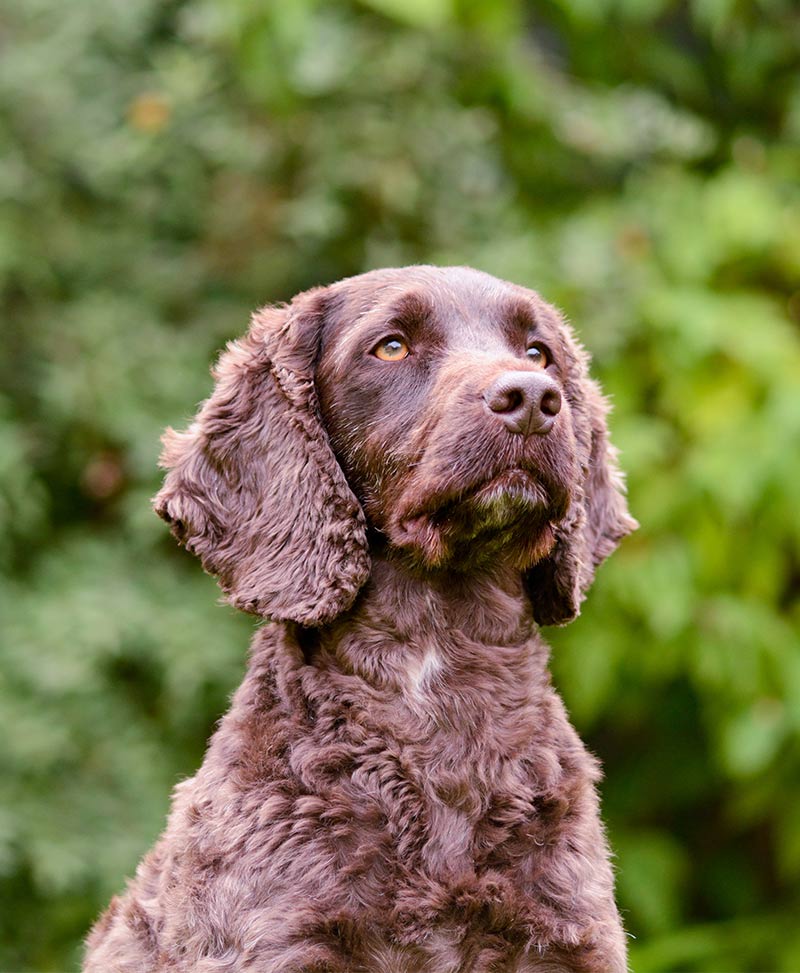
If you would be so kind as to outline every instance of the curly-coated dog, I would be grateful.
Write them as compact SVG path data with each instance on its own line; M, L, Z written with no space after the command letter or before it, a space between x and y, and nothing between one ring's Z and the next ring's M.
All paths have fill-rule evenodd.
M231 344L215 369L216 388L186 433L167 432L163 462L169 472L154 508L221 583L230 603L269 620L254 636L249 670L195 777L178 785L166 831L122 897L116 898L89 936L86 973L508 973L568 971L623 973L626 952L595 788L599 768L578 739L548 676L548 650L536 627L574 619L597 566L636 524L629 516L606 429L604 399L587 372L587 357L558 313L534 292L467 268L416 267L375 271L299 295L287 306L262 309L245 338Z

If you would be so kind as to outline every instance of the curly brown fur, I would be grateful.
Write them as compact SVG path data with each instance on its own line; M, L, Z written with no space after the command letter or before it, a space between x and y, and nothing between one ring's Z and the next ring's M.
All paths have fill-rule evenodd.
M604 401L587 373L587 358L556 311L534 293L466 268L415 267L374 272L300 295L287 307L261 310L244 340L232 344L215 369L216 389L187 433L167 433L164 464L169 470L154 507L220 582L232 603L269 619L254 638L248 672L195 777L178 785L166 831L122 897L116 898L89 936L85 973L556 973L622 973L626 968L624 936L613 898L613 881L595 788L599 767L577 738L547 674L548 650L535 624L565 623L576 615L597 566L632 527L606 432ZM505 414L487 406L487 389L508 373L527 381L537 366L525 351L534 338L551 356L541 387L558 390L562 405L546 433L511 432ZM382 362L371 352L392 334L406 340L412 353L403 361Z

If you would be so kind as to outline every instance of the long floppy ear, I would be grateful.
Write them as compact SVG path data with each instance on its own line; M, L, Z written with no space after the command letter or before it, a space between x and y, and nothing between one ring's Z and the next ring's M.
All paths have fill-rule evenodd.
M213 371L217 385L186 432L166 431L161 464L169 471L154 501L155 511L169 523L177 539L201 558L205 570L217 576L229 602L243 610L267 617L313 626L330 620L349 607L370 573L364 515L336 460L320 419L313 379L326 300L324 289L297 296L290 306L265 308L255 314L248 335L229 344Z
M532 603L534 618L541 625L563 625L573 620L579 613L581 604L593 580L597 567L615 550L622 538L638 527L638 523L628 514L623 477L617 466L615 449L608 441L606 417L608 406L597 384L588 377L586 356L578 344L570 342L573 374L565 385L575 423L575 436L584 480L572 503L567 517L556 531L556 543L550 555L535 565L526 576L526 586Z

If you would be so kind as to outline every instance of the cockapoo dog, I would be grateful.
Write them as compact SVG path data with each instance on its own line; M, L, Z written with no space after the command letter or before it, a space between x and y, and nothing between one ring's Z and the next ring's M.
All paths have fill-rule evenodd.
M587 372L587 358L559 313L533 292L470 269L418 266L372 272L298 295L288 306L263 308L245 338L231 344L215 370L216 388L186 433L167 432L163 463L169 471L154 508L219 581L231 604L267 619L253 639L249 669L195 776L177 786L167 829L122 897L116 898L89 936L85 973L553 973L624 973L626 952L595 788L599 770L572 728L548 675L548 649L537 628L574 619L598 565L633 527L607 436L604 399Z

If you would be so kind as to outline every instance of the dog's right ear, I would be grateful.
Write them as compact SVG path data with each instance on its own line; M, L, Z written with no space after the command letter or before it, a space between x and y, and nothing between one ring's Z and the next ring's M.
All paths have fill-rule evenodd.
M564 625L574 619L601 563L613 552L624 537L639 526L628 512L624 481L616 460L617 453L609 440L607 424L608 405L598 385L588 376L589 357L577 341L566 323L551 309L560 325L568 366L564 387L571 409L578 461L582 472L582 480L575 492L568 516L556 529L556 543L550 554L527 572L525 580L535 619L539 625Z
M186 432L166 430L161 465L169 471L154 501L155 511L168 522L179 541L200 557L205 569L216 576L232 605L261 616L313 625L328 622L350 606L369 575L370 566L363 513L335 457L319 415L314 385L314 371L326 307L326 290L318 289L298 296L288 307L268 307L256 313L247 336L229 345L213 371L217 386Z

